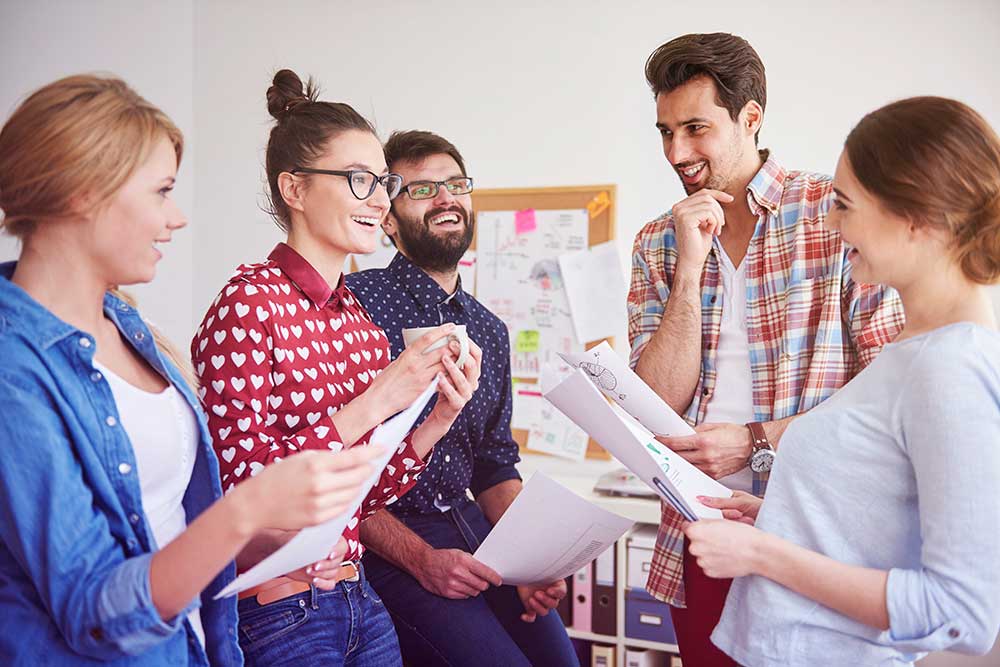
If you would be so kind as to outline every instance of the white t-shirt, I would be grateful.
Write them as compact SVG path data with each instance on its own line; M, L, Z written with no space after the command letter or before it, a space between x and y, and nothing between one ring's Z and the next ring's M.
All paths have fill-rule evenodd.
M720 262L719 266L723 298L723 311L716 358L717 378L715 390L706 412L705 423L727 423L744 424L754 420L751 373L746 315L747 281L745 260L736 268L719 243ZM718 481L731 489L752 492L753 472L746 467Z
M172 385L160 393L150 393L137 388L95 361L94 365L103 373L110 386L119 414L121 424L130 439L137 463L143 508L157 547L161 549L183 532L187 526L186 515L182 502L192 474L197 452L198 440L196 418L183 398ZM188 616L193 628L203 645L205 640L199 610L195 609Z

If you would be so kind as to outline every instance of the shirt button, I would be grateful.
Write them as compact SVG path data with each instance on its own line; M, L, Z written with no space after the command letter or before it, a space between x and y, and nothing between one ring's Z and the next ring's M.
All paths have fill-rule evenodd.
M133 539L128 539L127 541L127 545L129 549L135 549L137 545L136 541Z
M89 631L89 635L95 640L98 641L102 641L104 637L103 632L100 628L93 628Z
M126 475L130 473L132 469L132 467L129 463L121 462L118 467L119 472L123 475Z
M124 303L120 303L118 307L118 308L121 312L125 312L128 311L129 307L128 305Z
M115 417L113 416L108 416L105 421L106 424L110 427L114 427L117 425L117 421Z
M948 632L948 636L953 639L957 639L960 635L960 631L959 630L955 628L951 628Z
M143 332L139 331L134 334L133 338L137 341L143 341L145 337L145 335Z
M96 371L92 373L90 377L93 382L99 382L102 378L102 376L100 372Z
M133 513L129 515L129 521L134 525L138 523L140 519L139 515L135 513Z
M450 455L445 455L444 459L445 461L446 462L450 462Z
M711 390L707 388L706 387L703 391L703 396L708 396L711 394Z
M91 347L92 343L91 342L88 338L84 337L79 339L79 344L81 347L86 349Z

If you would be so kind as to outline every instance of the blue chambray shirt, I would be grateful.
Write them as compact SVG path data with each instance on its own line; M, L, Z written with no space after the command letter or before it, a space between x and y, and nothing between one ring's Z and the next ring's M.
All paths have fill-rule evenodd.
M211 600L235 575L235 564L228 565L190 606L168 622L162 621L151 600L149 568L156 545L143 511L136 460L106 380L93 366L94 337L60 320L10 281L16 263L0 263L0 444L4 449L0 459L0 614L5 627L0 634L0 665L242 665L242 656L236 638L236 599ZM158 354L151 334L136 310L108 293L104 302L105 313L139 354L178 389L198 418L200 440L196 462L183 503L189 522L221 496L217 465L205 423L194 396L175 367ZM187 619L187 613L200 604L207 648L203 650Z
M345 276L345 282L388 336L394 359L404 350L401 329L434 326L447 322L466 325L469 337L481 347L483 356L479 388L457 418L448 433L435 445L434 454L414 488L386 509L400 516L431 514L468 503L467 488L476 495L503 481L520 478L514 465L519 461L518 446L511 433L512 393L509 339L506 327L500 319L459 286L450 296L429 276L399 252L387 268L369 270Z

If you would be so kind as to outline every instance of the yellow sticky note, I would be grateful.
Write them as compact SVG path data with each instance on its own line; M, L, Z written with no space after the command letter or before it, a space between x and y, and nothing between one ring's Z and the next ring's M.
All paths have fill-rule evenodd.
M517 333L515 344L515 350L520 353L531 352L538 352L540 344L539 340L540 336L538 330L522 330Z

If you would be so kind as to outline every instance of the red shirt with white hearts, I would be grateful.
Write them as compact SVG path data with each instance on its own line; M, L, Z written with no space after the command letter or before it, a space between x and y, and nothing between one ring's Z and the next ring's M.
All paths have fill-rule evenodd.
M240 266L209 309L192 342L192 357L200 384L199 396L204 406L219 461L223 487L227 490L263 469L269 463L306 449L339 451L344 446L331 416L365 390L390 360L390 347L385 335L342 281L335 289L299 254L282 242L263 263ZM360 522L412 488L425 465L407 437L343 534L349 546L345 559L357 561L363 550L358 540ZM374 428L359 439L355 446L366 445Z

